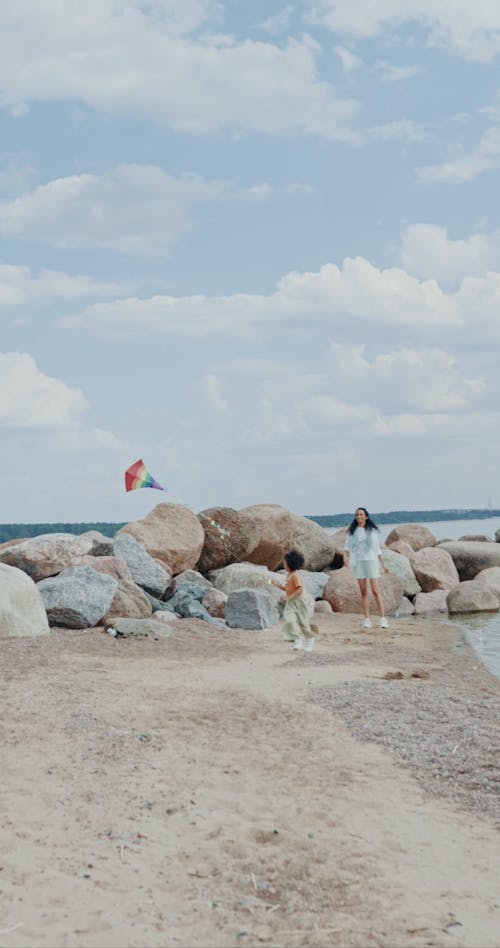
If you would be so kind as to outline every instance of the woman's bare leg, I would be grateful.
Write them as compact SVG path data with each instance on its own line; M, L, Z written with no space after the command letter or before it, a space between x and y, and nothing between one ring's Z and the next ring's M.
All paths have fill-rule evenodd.
M369 593L367 581L366 579L357 579L360 591L361 598L361 602L365 618L369 618Z
M381 593L379 589L378 583L378 579L370 579L370 583L371 589L379 611L380 616L384 617L385 613L384 609L384 605Z

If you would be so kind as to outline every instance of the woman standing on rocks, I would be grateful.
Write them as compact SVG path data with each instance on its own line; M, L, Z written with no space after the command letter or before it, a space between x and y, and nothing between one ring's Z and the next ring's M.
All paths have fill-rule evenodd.
M344 551L344 564L353 568L359 586L364 617L363 628L368 629L373 627L369 616L369 583L380 614L380 628L387 629L387 620L385 616L383 600L378 584L381 567L384 572L389 572L382 560L377 526L364 507L358 507L347 533Z

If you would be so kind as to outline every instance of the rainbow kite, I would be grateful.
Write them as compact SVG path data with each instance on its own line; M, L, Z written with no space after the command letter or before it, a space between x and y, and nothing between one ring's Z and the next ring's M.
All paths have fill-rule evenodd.
M126 470L125 475L125 488L127 492L141 488L149 487L161 490L165 490L152 476L148 471L143 461L139 459Z

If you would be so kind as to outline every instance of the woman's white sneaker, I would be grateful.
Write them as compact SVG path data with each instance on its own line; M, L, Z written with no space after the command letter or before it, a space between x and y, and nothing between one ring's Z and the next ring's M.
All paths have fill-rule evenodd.
M302 640L298 639L294 641L293 650L303 650L304 646Z
M362 628L365 629L371 629L372 627L372 623L370 619L366 617L362 624Z
M380 622L380 628L383 629L387 629L388 627L388 623L386 618L385 617L381 617Z

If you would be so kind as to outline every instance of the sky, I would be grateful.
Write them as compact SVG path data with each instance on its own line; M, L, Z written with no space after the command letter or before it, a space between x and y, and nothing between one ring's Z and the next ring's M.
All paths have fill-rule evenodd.
M488 0L251 0L17 0L0 8L0 523L137 520L165 499L194 509L279 502L298 515L338 513L363 505L372 511L500 506L500 184L500 3ZM167 492L124 490L124 470L140 457Z

